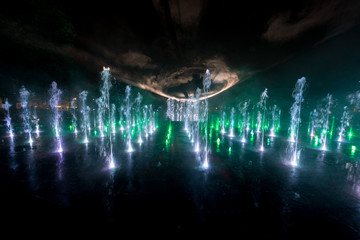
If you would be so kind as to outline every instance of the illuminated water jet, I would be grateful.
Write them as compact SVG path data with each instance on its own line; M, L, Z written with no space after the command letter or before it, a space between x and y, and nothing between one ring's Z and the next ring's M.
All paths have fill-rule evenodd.
M7 128L8 133L11 138L13 138L14 134L13 131L13 127L11 122L10 111L10 107L13 106L9 103L7 97L5 101L5 102L6 103L1 106L5 109L6 113L5 120Z
M305 77L301 77L296 83L295 88L292 93L292 97L293 97L295 101L294 102L290 109L290 116L291 114L289 131L290 133L290 140L291 144L288 146L290 151L291 161L292 166L297 166L300 155L301 150L298 150L298 144L299 132L301 120L301 106L303 101L304 101L303 97L303 93L305 89L306 80Z
M86 105L86 101L88 93L87 91L83 91L79 93L80 105L80 111L82 115L81 128L82 132L84 136L84 143L88 143L88 133L86 132L90 131L90 122L89 117L90 107Z
M57 88L57 84L56 82L52 82L51 84L51 88L49 90L50 95L49 104L52 111L53 117L53 124L57 141L57 149L58 153L63 151L62 146L62 140L60 136L61 132L60 124L61 114L60 109L59 111L60 103L60 97L62 93L62 91L61 90Z
M23 85L22 88L20 90L21 106L22 110L21 117L23 121L23 124L24 132L28 134L28 141L31 147L33 142L31 132L32 134L32 127L30 121L30 114L28 104L30 93Z
M260 98L260 100L257 105L258 107L259 108L257 117L258 123L257 131L262 133L261 138L261 144L260 151L264 151L264 138L265 124L264 124L266 109L267 111L266 105L266 101L268 97L267 92L267 88L265 88L265 89L261 95Z

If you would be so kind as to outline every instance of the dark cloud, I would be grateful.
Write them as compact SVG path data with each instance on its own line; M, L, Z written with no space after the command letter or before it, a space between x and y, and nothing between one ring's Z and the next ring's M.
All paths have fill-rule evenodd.
M96 2L87 2L77 5L71 1L54 1L34 0L18 7L14 2L12 7L5 6L0 13L0 51L4 54L2 68L14 68L11 74L21 72L16 70L18 66L42 73L48 66L48 75L62 76L61 81L75 69L89 73L92 78L81 77L96 85L102 66L110 67L112 74L118 81L145 89L164 97L185 98L192 96L197 88L202 88L202 78L207 68L211 71L212 83L209 95L214 96L257 74L284 64L308 47L338 35L353 28L359 23L359 1L313 1L309 2L297 1L272 1L264 2L257 0L246 2L239 8L235 2L212 0L162 0L144 1L138 0L117 2L105 0L100 4ZM311 35L315 29L316 33L308 42L303 42L300 36Z
M274 16L269 20L267 29L263 35L264 38L271 42L284 42L295 38L309 30L319 27L325 27L326 31L325 35L319 42L323 41L343 33L352 28L360 23L360 2L355 0L344 1L340 0L332 0L328 1L311 1L303 8L299 11L289 11L283 12Z

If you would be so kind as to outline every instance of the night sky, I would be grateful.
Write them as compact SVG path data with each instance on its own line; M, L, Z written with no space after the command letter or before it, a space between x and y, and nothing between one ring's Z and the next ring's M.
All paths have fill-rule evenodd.
M22 85L39 94L46 92L51 82L55 81L71 95L75 95L84 90L97 90L100 82L99 74L103 66L110 67L112 74L119 84L128 84L150 91L153 97L160 96L182 98L192 97L197 87L202 88L202 78L207 68L212 72L212 85L210 93L213 97L215 103L232 104L247 98L258 97L266 86L269 90L269 98L280 99L279 105L286 108L291 98L291 91L297 79L304 76L308 83L307 98L314 99L323 97L329 92L340 100L353 91L359 89L360 71L360 1L355 0L343 1L339 0L319 1L248 1L239 3L235 1L199 0L107 1L39 1L10 1L0 7L0 39L1 53L0 78L2 83L0 89L1 97L14 97Z

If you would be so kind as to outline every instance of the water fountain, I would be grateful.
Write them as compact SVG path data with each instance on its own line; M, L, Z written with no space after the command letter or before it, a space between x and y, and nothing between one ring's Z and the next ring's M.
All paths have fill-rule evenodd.
M74 133L77 134L78 132L77 127L77 123L76 108L75 104L76 98L73 98L71 101L70 106L72 118L72 128L74 129Z
M61 90L57 88L57 84L56 82L52 82L51 84L51 88L49 90L50 97L49 102L50 107L52 111L53 117L53 124L57 141L57 150L58 152L62 152L63 150L62 146L61 131L60 125L61 113L59 109L60 107L59 102L60 104L60 97L62 93L62 91Z
M103 67L103 72L102 70L101 75L102 85L100 86L100 90L101 96L95 101L97 102L100 109L98 118L101 119L99 122L101 137L104 137L105 124L107 121L110 125L111 118L110 103L110 88L112 87L111 78L110 68L107 68ZM113 155L113 150L112 139L111 134L107 134L107 143L105 146L105 154L103 154L107 156L108 165L110 169L115 168L115 163Z
M344 106L343 113L340 122L339 132L339 136L337 141L342 142L345 134L344 134L346 130L349 126L350 121L351 117L347 106Z
M116 124L115 126L116 122L115 117L116 107L114 103L112 103L111 106L111 112L110 121L111 131L113 135L116 133Z
M265 89L261 95L260 98L260 100L257 105L259 109L258 112L257 118L258 122L257 132L261 132L261 144L260 151L264 151L264 138L265 124L264 124L266 109L266 101L268 97L267 92L267 88L265 88Z
M232 137L230 138L234 137L234 120L235 122L234 117L235 113L235 109L233 106L231 109L230 120L230 124L229 137Z
M86 105L86 102L88 93L87 91L83 91L79 93L79 98L81 102L80 105L80 111L82 115L81 130L84 136L84 143L88 143L89 142L88 137L88 132L87 134L88 129L90 132L90 123L89 114L90 110L89 106Z
M249 117L248 110L250 103L250 101L248 100L246 101L245 101L239 106L240 114L242 118L241 119L241 133L242 131L241 138L241 142L244 143L246 142L246 134L249 130Z
M149 106L149 120L150 134L153 134L156 130L156 115L153 109L153 105L151 103Z
M31 120L35 125L35 132L37 137L39 137L40 133L40 131L39 120L40 120L37 114L37 106L33 106L33 114L31 116Z
M14 135L13 128L11 121L10 112L10 107L13 106L9 103L7 98L6 98L5 102L6 103L1 106L5 109L6 113L5 120L7 128L8 133L11 138L13 138Z
M31 147L33 142L32 137L32 130L29 107L28 104L30 93L23 85L20 90L21 106L22 110L21 117L23 121L23 124L24 132L28 134L28 140Z
M174 111L175 113L175 108L174 99L168 98L167 101L167 111L166 113L167 117L171 120L169 121L173 121L175 120L175 116Z
M142 97L140 93L138 93L136 100L135 98L136 108L136 115L138 123L137 122L138 130L138 142L140 145L143 141L141 135L141 124L142 126L140 119L141 121L141 105ZM147 120L146 117L145 120Z
M295 101L294 102L290 109L290 116L291 114L289 131L290 133L290 142L289 148L291 159L291 163L293 166L297 166L300 155L301 150L298 150L298 144L299 132L301 120L301 105L304 99L303 98L303 93L305 89L305 85L306 81L305 77L301 77L296 83L295 88L292 93L292 97L293 97Z
M195 95L194 108L194 119L193 134L192 134L194 139L195 145L194 151L197 152L201 151L200 150L200 111L201 113L200 106L200 100L199 100L201 93L201 89L197 88L196 91Z
M331 94L327 94L326 99L325 97L326 104L325 102L325 107L321 108L320 113L320 121L322 128L321 127L320 140L320 144L322 144L322 150L327 150L326 143L327 145L327 136L329 132L329 119L331 112L331 107L333 103L332 96Z
M205 133L205 138L204 155L202 167L206 169L206 168L210 167L209 166L208 156L210 149L208 145L208 100L207 96L211 85L211 75L209 70L207 68L205 75L203 79L203 88L205 105L203 117L205 119L203 119L205 126L204 125Z
M221 134L225 134L226 132L225 128L226 122L226 113L223 109L222 113L221 126Z
M279 125L281 110L278 106L274 104L270 109L272 122L272 125L270 129L270 136L272 137L276 136L275 135L276 130L279 128Z
M121 105L119 109L119 119L120 131L123 132L124 130L124 125L123 127L124 121L123 119L124 107Z
M127 141L127 146L128 146L127 150L128 152L132 152L135 150L132 148L131 139L132 139L131 132L131 119L132 121L131 114L131 101L130 103L131 88L130 86L126 86L125 93L125 111L126 123Z

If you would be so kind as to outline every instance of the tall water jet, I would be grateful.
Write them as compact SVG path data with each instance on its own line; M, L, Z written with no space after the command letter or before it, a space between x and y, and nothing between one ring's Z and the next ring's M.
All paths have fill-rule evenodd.
M249 120L248 109L250 102L249 100L248 100L244 102L244 103L239 106L241 118L241 138L241 142L245 143L246 141L246 133L249 129Z
M138 93L136 100L135 98L136 108L136 115L138 123L137 125L138 127L138 142L140 145L143 141L141 135L141 105L142 97L140 93ZM147 121L146 117L145 120L146 121Z
M119 117L120 131L122 132L124 131L123 122L124 124L123 115L124 111L124 107L121 105L119 109Z
M156 114L154 110L153 111L153 107L151 103L149 106L149 120L150 134L153 134L156 130Z
M200 100L199 100L201 93L201 89L197 88L196 91L195 95L194 110L194 117L195 121L194 124L193 133L195 145L195 152L199 152L200 150Z
M340 121L339 134L338 141L341 142L343 141L344 134L346 130L346 128L348 128L350 124L350 114L347 106L344 106L344 108L342 116Z
M73 98L71 101L70 106L72 118L72 126L74 130L74 133L77 134L78 132L77 127L77 123L76 108L75 104L76 98Z
M88 137L88 133L87 133L90 128L90 121L89 117L90 107L86 105L87 96L88 92L87 91L83 91L79 93L80 105L80 112L82 116L81 126L81 130L84 136L84 143L88 143L89 142Z
M233 106L231 109L230 120L230 124L229 137L234 137L234 123L235 119L234 121L235 115L234 117L235 113L235 109Z
M105 125L104 125L107 121L110 125L111 118L110 103L110 90L112 86L110 68L107 68L103 67L103 71L101 72L101 76L102 84L100 88L100 91L101 95L97 100L98 105L100 109L99 113L100 113L98 117L102 119L99 121L99 125L101 123L103 127L102 128L102 136L104 136L104 129ZM114 168L115 164L113 156L113 152L112 139L111 134L107 134L107 142L108 142L105 146L106 152L106 156L108 156L108 160L109 168Z
M112 134L115 134L116 133L115 116L116 108L115 104L111 104L111 111L110 122L111 130Z
M191 101L187 100L189 101L186 101L185 109L184 124L184 130L188 133L186 134L190 135L189 132L190 125L191 109Z
M226 133L225 127L226 123L226 113L224 109L222 112L221 127L221 133L224 134Z
M40 131L39 122L39 118L37 114L37 106L34 106L34 108L32 116L32 120L35 124L35 132L37 135L37 137L39 137Z
M291 117L289 130L290 132L290 141L293 143L288 147L290 147L291 159L291 163L293 166L297 166L300 155L301 150L298 150L298 143L299 131L301 120L301 104L303 101L303 94L305 86L306 81L305 77L299 78L292 93L292 97L293 97L295 101L294 102L290 109L290 113Z
M319 111L316 109L315 109L311 112L310 113L310 120L309 129L308 131L311 138L317 135L316 134L316 133L319 127L320 123Z
M21 104L22 110L21 117L23 121L24 132L28 134L28 137L30 146L32 146L33 141L32 138L32 128L30 120L30 113L29 109L28 104L30 93L23 85L20 91Z
M52 111L53 119L53 124L57 141L58 147L57 145L57 150L58 152L62 152L63 150L62 146L61 133L60 125L61 113L59 110L60 106L59 104L60 100L60 95L61 97L62 92L61 90L57 88L57 84L56 82L52 82L51 84L51 88L49 90L50 97L49 102L50 107Z
M320 137L320 142L322 145L322 150L326 150L327 137L329 130L329 119L331 112L331 107L333 103L332 96L331 94L327 94L326 98L325 99L326 103L324 108L321 108L320 115L321 116L320 121L322 125L322 127Z
M205 154L202 167L206 169L207 168L209 167L208 156L210 149L208 145L208 100L207 95L211 85L211 77L210 72L207 68L205 75L203 79L203 88L205 105L203 117L204 117L204 121L205 127L204 125L205 133L205 149L204 154Z
M167 101L167 111L166 113L167 117L171 120L169 121L174 121L175 119L175 114L174 116L175 108L174 99L168 98Z
M97 106L98 104L97 112L97 116L94 118L97 119L97 123L100 136L100 137L104 137L105 128L104 117L104 106L103 102L101 98L97 98L96 101Z
M261 140L261 144L260 151L264 151L264 138L265 124L264 124L266 109L266 101L268 97L267 92L267 88L265 88L265 89L261 95L260 98L260 100L257 105L259 109L258 112L258 118L257 116L258 122L258 131L261 131L262 135Z
M270 109L271 111L271 113L272 125L270 129L270 136L273 137L275 136L275 133L279 127L280 116L281 112L280 108L276 105L272 105L274 106Z
M10 107L13 106L9 103L7 97L5 101L5 102L6 103L1 106L5 109L6 113L5 120L7 128L8 133L11 138L13 138L14 134L12 125L11 121L10 112Z
M131 87L128 85L125 90L125 113L126 121L127 143L128 147L127 151L129 152L133 152L134 151L132 147L131 140L132 139L131 132L131 104L130 99L131 91Z

